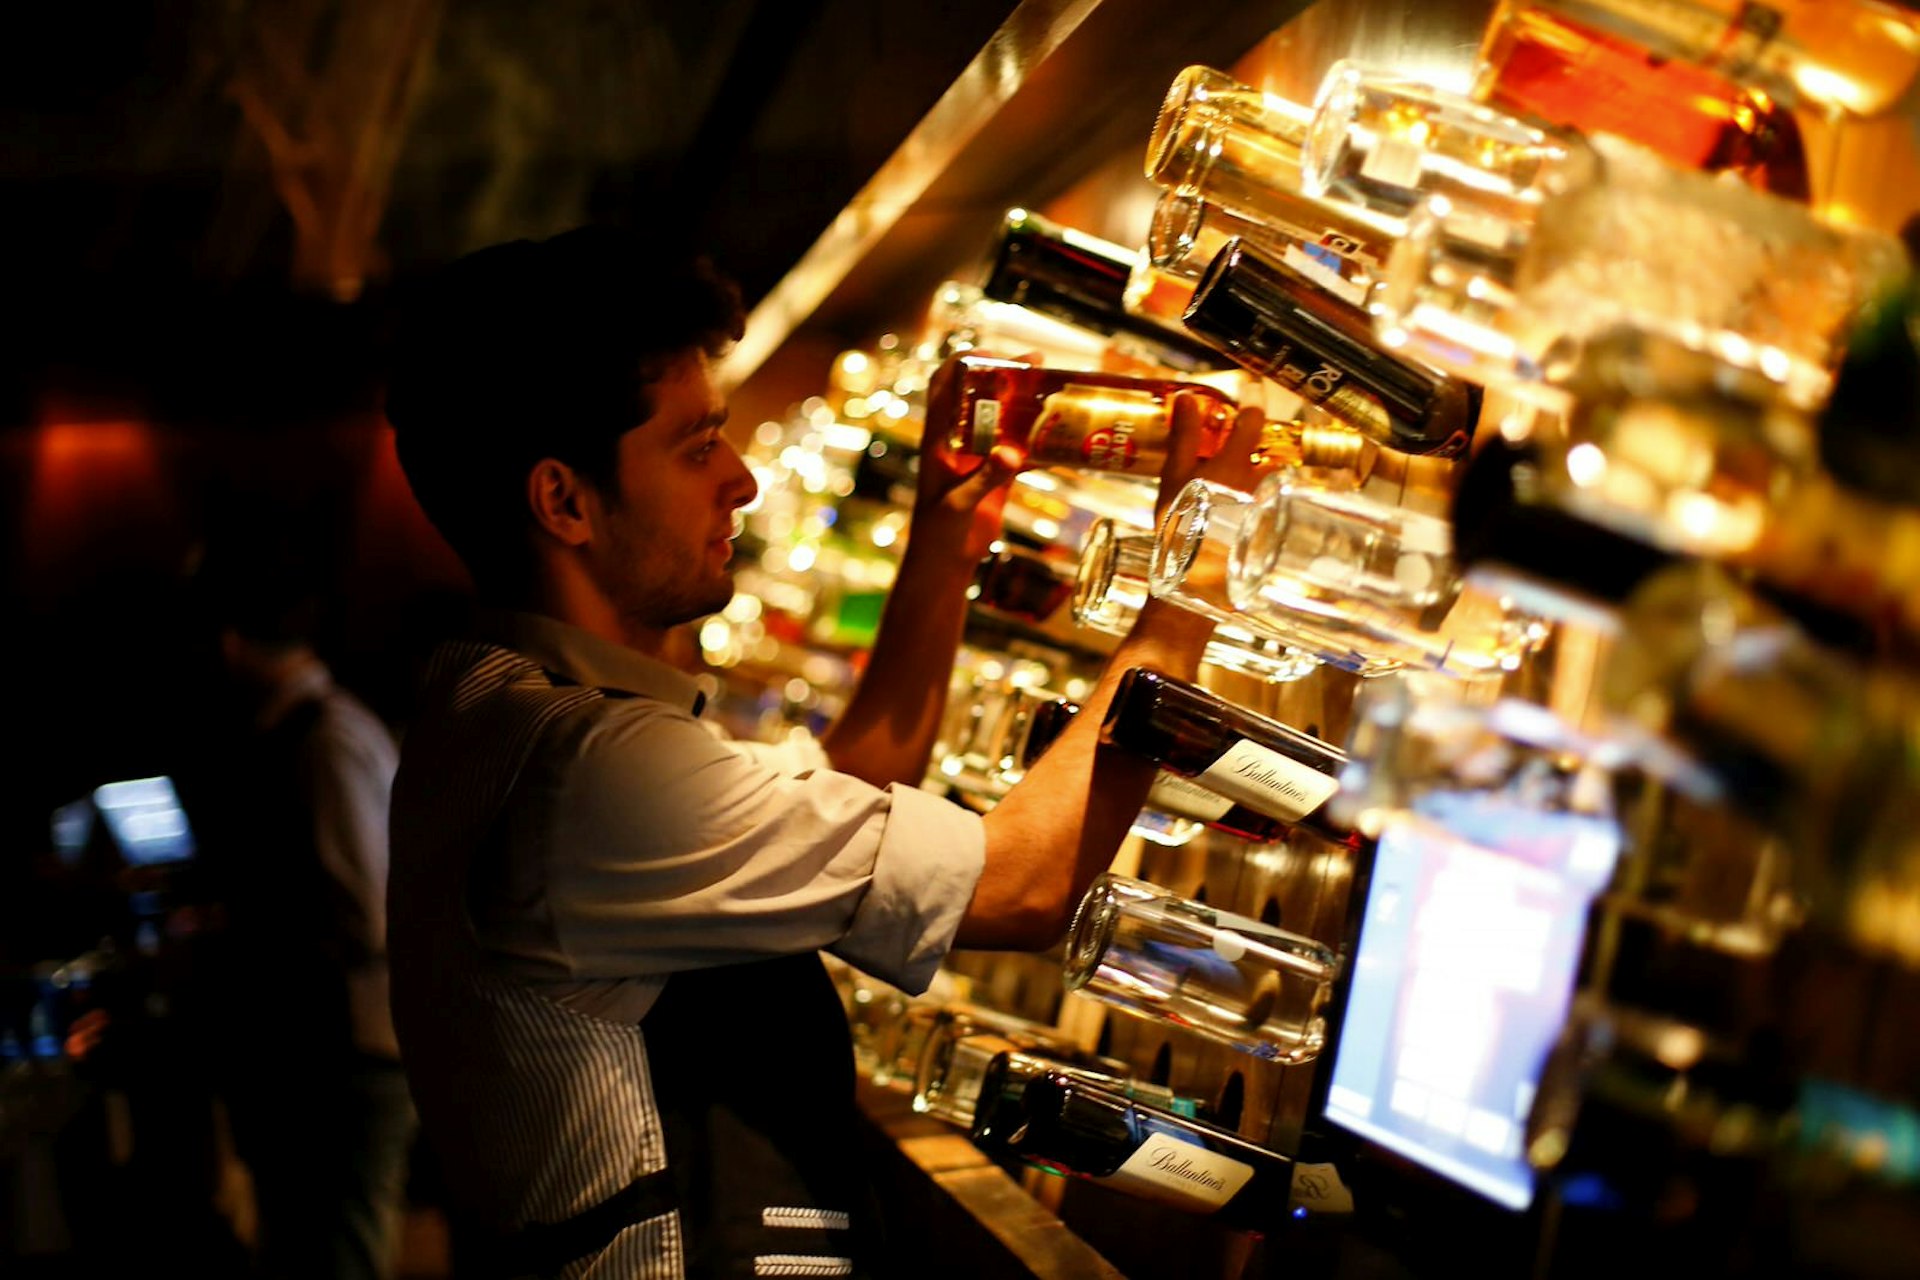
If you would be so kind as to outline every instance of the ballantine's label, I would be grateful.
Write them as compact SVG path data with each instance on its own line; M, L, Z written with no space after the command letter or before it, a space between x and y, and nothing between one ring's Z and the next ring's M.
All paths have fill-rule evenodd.
M1240 739L1193 781L1203 787L1260 812L1287 822L1295 822L1318 810L1338 789L1337 780L1258 744Z
M1200 1146L1163 1134L1152 1134L1112 1175L1100 1180L1128 1193L1190 1209L1213 1210L1228 1202L1253 1176L1253 1167Z
M1027 452L1030 463L1075 466L1104 471L1152 474L1158 471L1164 459L1168 428L1166 404L1152 394L1113 388L1070 385L1046 397L1031 432Z
M1146 807L1175 816L1202 822L1214 821L1225 815L1233 806L1232 801L1187 779L1163 770L1156 778L1146 800Z

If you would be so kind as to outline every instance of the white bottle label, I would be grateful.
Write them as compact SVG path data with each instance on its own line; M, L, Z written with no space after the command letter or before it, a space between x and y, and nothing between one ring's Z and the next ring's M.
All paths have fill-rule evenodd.
M1335 1166L1329 1163L1295 1163L1290 1191L1290 1204L1317 1213L1352 1213L1354 1205L1351 1193L1342 1180Z
M1365 306L1368 290L1364 283L1349 279L1299 246L1290 244L1283 250L1282 259L1284 263L1328 292L1356 306Z
M1155 779L1144 806L1175 816L1202 822L1211 822L1225 815L1234 806L1232 801L1187 779L1163 770Z
M1294 822L1318 810L1338 789L1338 780L1255 743L1240 739L1194 780L1203 787L1282 821Z
M1228 1202L1253 1177L1253 1167L1200 1146L1163 1134L1153 1134L1111 1175L1101 1181L1129 1193L1191 1209L1213 1210Z

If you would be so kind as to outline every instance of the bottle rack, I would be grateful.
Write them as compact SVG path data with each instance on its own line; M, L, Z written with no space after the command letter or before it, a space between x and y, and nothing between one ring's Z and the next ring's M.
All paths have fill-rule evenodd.
M1801 922L1774 853L1677 792L1649 781L1623 816L1630 840L1611 887L1596 899L1586 937L1581 990L1608 992L1673 977L1699 986L1686 996L1704 1011L1719 997L1733 1012L1773 1001L1795 1002L1789 1017L1843 1029L1820 1061L1835 1074L1909 1092L1920 1050L1876 1026L1909 1024L1920 999L1907 972L1812 946L1805 976L1772 985L1759 958L1793 937ZM1496 7L1487 3L1404 6L1376 1L1274 16L1279 29L1246 34L1219 24L1213 36L1241 41L1227 55L1197 53L1195 41L1175 38L1152 68L1115 50L1109 22L1140 18L1146 6L1091 5L1084 45L1111 58L1101 100L1126 96L1135 130L1091 130L1087 149L1065 158L1054 147L1044 174L1007 159L996 169L983 147L1013 148L1057 107L1035 105L1049 50L1026 68L1030 81L990 110L982 141L963 145L926 190L952 194L971 179L970 198L949 203L950 244L985 249L1001 209L1022 201L1111 240L1138 243L1148 207L1134 178L1151 111L1177 67L1193 61L1227 69L1235 79L1310 101L1321 71L1343 57L1402 67L1445 88L1465 89L1473 77L1472 52ZM954 953L946 974L967 1000L1054 1027L1083 1048L1126 1063L1140 1079L1203 1101L1217 1123L1275 1151L1312 1155L1309 1127L1324 1100L1329 1059L1293 1068L1264 1063L1170 1026L1111 1012L1077 997L1061 999L1059 952L1042 956ZM1114 868L1207 904L1347 948L1352 943L1363 867L1348 852L1303 832L1283 844L1259 847L1206 831L1179 847L1130 839ZM832 233L812 267L820 326L841 332L916 331L915 317L939 278L963 278L970 264L930 255L905 218L884 230L869 251L831 259ZM1029 1176L1024 1184L1135 1274L1261 1275L1261 1247L1219 1242L1198 1223L1143 1209L1133 1225L1115 1221L1114 1203L1075 1184ZM1876 124L1845 132L1824 118L1803 119L1813 192L1836 220L1889 228L1901 221L1881 173L1909 174L1920 191L1920 147ZM1339 745L1353 726L1359 678L1324 666L1299 681L1272 684L1209 667L1198 682L1232 701ZM1505 682L1503 690L1580 715L1580 690L1606 640L1571 624ZM977 610L968 636L1038 646L1064 680L1087 677L1113 643L1060 623L1025 624ZM1453 1230L1470 1247L1481 1224L1494 1223L1504 1238L1487 1237L1489 1257L1521 1257L1541 1227L1537 1219L1500 1218L1472 1205ZM1547 1269L1577 1275L1578 1232L1569 1232ZM1479 429L1492 435L1509 406L1490 392ZM1021 529L1030 541L1072 545L1066 530L1035 538L1031 522ZM1148 1238L1157 1232L1179 1241L1184 1263ZM1829 1010L1814 1010L1823 984L1838 991ZM735 377L750 377L755 359L735 363Z

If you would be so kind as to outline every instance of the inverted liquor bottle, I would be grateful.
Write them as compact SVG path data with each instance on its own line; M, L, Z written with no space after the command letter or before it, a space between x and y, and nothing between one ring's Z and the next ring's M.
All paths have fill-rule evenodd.
M1225 634L1266 636L1282 642L1308 658L1368 677L1398 668L1396 661L1356 649L1340 627L1315 627L1310 619L1257 616L1238 610L1229 591L1230 561L1243 529L1256 513L1252 494L1197 479L1177 493L1152 540L1147 587L1152 596L1216 620Z
M1303 105L1242 85L1218 70L1198 66L1186 68L1171 85L1158 114L1146 153L1145 176L1164 188L1186 192L1213 209L1261 224L1269 233L1312 250L1353 260L1359 268L1381 261L1397 230L1395 222L1362 208L1320 200L1304 194L1300 164L1312 111Z
M902 1065L911 1089L914 1111L932 1115L964 1128L971 1126L974 1107L981 1095L981 1081L994 1056L1016 1050L1043 1056L1057 1063L1072 1062L1091 1069L1096 1060L1069 1043L1053 1028L976 1006L937 1007L925 1021L925 1031L915 1048L914 1061ZM1124 1064L1100 1058L1099 1067L1124 1074Z
M965 1030L930 1043L921 1063L913 1100L914 1109L968 1130L995 1128L1009 1106L1016 1106L1026 1082L1051 1072L1179 1114L1196 1115L1199 1105L1192 1099L1179 1097L1168 1087L1134 1079L1121 1062L1102 1060L1100 1069L1088 1065L1084 1055L1062 1056L1056 1047L1016 1044L1016 1039L989 1031ZM981 1114L981 1107L1002 1109L1001 1118Z
M1127 311L1124 298L1135 255L1128 249L1047 220L1026 209L1008 210L990 271L981 291L987 298L1032 309L1110 337L1160 366L1191 371L1226 368L1218 354L1183 332Z
M959 405L950 442L955 450L984 455L1003 443L1023 449L1031 465L1058 466L1156 476L1164 463L1174 394L1185 390L1204 398L1209 416L1200 446L1201 457L1217 452L1232 429L1232 404L1219 390L1203 384L1080 370L1050 369L1012 360L963 356Z
M1325 811L1347 759L1340 748L1212 694L1201 687L1144 667L1124 672L1101 727L1102 741L1150 760L1233 803L1336 842L1353 843L1353 831L1330 822Z
M1260 845L1284 841L1292 825L1233 801L1165 768L1157 773L1145 802L1146 809L1191 826L1210 828ZM1078 705L1062 699L1035 713L1020 746L1022 766L1030 766L1081 711Z
M1384 261L1352 245L1330 245L1306 240L1284 228L1240 215L1204 200L1192 187L1165 189L1156 200L1145 243L1128 286L1128 307L1180 325L1194 289L1221 248L1236 236L1270 258L1279 260L1332 295L1356 307L1362 307Z
M1262 1233L1286 1223L1293 1175L1293 1161L1222 1129L1147 1106L1060 1073L1046 1073L1024 1083L1017 1106L1018 1124L1002 1119L976 1134L976 1142L990 1151L1003 1151L1045 1168L1096 1182L1121 1193L1212 1216L1232 1227Z
M1568 27L1612 35L1652 54L1649 62L1676 62L1694 65L1764 92L1786 107L1805 106L1827 115L1870 117L1910 107L1920 68L1920 16L1898 5L1871 0L1771 0L1766 6L1739 0L1530 0L1528 7Z
M1588 139L1589 164L1564 168L1529 227L1492 217L1462 201L1430 201L1414 214L1371 301L1376 329L1389 348L1484 384L1534 384L1550 378L1549 353L1621 324L1663 334L1734 366L1757 370L1779 385L1790 402L1812 407L1827 395L1846 328L1861 305L1905 271L1905 252L1891 236L1824 223L1801 206L1685 170L1616 137Z
M1313 1060L1324 1046L1326 1033L1323 1011L1339 966L1334 951L1312 939L1174 895L1156 885L1108 873L1098 877L1077 909L1067 944L1064 973L1066 986L1136 1015L1172 1023L1265 1060L1294 1064Z
M1462 198L1492 215L1524 222L1539 204L1548 178L1566 162L1577 142L1450 92L1344 59L1331 67L1320 87L1304 154L1304 190L1310 195L1355 204L1386 217L1404 219L1428 197Z
M1104 519L1093 524L1082 550L1073 596L1073 615L1077 625L1106 634L1125 636L1149 596L1149 573L1154 553L1154 537L1146 533L1123 534L1114 521ZM1316 657L1296 645L1311 638L1282 632L1229 613L1195 608L1217 624L1202 656L1203 662L1277 683L1302 678L1318 665Z
M1791 113L1762 92L1736 83L1717 70L1667 57L1589 23L1584 2L1579 20L1533 0L1502 0L1482 43L1471 97L1512 115L1536 118L1590 135L1604 133L1630 139L1689 169L1734 172L1760 188L1790 199L1805 200L1810 190L1801 133Z
M1514 671L1543 637L1542 625L1496 598L1463 586L1452 556L1452 535L1446 521L1402 509L1382 507L1359 496L1303 489L1284 471L1263 479L1229 560L1228 595L1241 612L1282 625L1296 623L1339 636L1357 653L1467 679Z
M1240 240L1231 240L1217 254L1197 288L1184 320L1190 329L1232 356L1241 366L1270 379L1382 443L1406 453L1456 453L1462 451L1474 427L1480 400L1478 388L1395 354L1376 338L1365 314L1330 295L1283 264L1264 258Z

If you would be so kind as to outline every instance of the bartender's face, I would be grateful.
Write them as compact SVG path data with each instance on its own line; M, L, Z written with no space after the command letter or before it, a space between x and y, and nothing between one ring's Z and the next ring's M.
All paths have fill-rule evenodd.
M662 376L650 385L654 415L619 439L615 491L598 504L600 534L593 541L591 559L595 575L626 624L659 632L721 610L734 594L730 563L736 511L754 498L758 486L736 449L721 435L727 408L712 382L708 356L696 349L671 360Z

